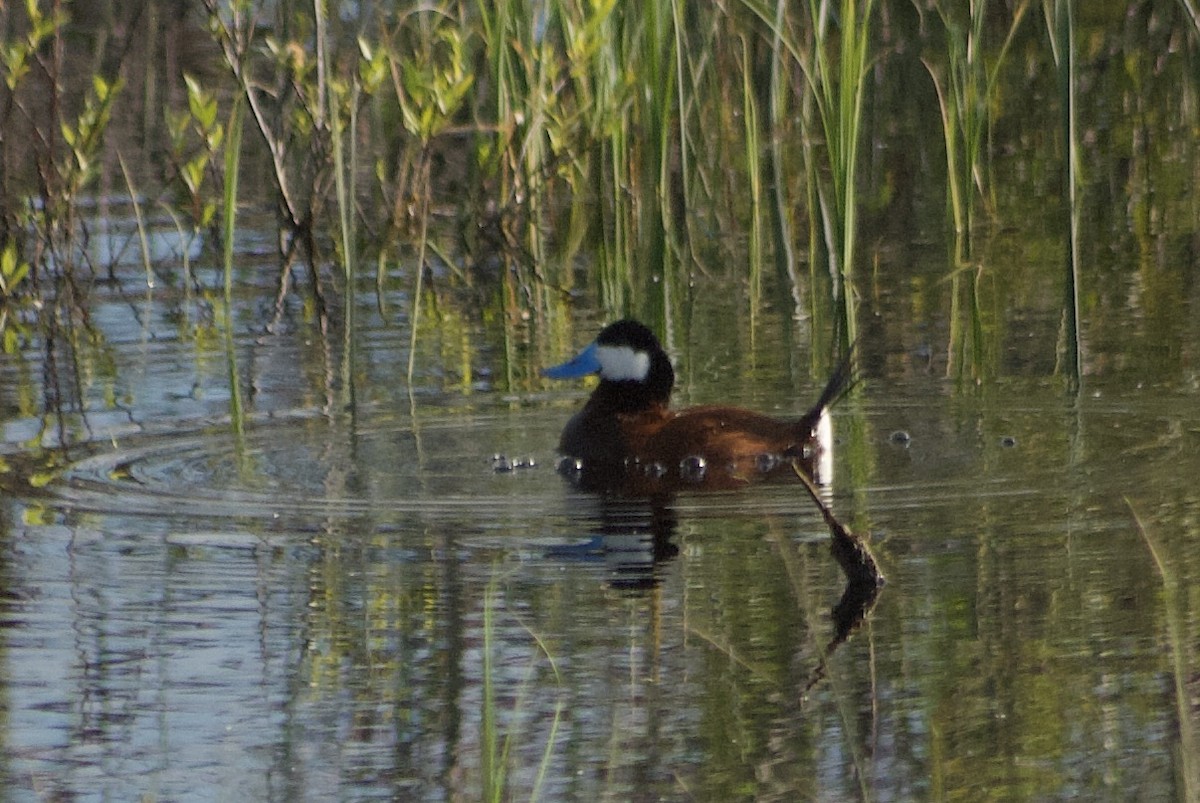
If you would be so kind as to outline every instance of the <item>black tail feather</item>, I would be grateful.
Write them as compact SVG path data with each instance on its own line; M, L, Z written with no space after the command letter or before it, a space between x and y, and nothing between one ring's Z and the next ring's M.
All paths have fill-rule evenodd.
M853 343L848 351L835 368L817 401L801 419L801 426L810 430L815 427L822 414L851 392L857 385L859 381L855 366L855 348Z

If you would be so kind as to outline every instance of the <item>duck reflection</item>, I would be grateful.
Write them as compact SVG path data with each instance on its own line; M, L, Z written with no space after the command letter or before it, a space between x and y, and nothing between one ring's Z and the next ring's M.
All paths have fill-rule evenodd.
M630 590L647 589L657 586L661 564L675 557L679 551L673 539L678 524L676 512L662 500L585 496L579 498L583 504L582 513L577 520L590 536L584 542L550 549L549 556L574 560L603 561L606 567L609 581L614 588Z

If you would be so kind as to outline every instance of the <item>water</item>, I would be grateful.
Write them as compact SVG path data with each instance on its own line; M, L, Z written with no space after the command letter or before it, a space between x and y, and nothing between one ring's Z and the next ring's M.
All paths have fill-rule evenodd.
M796 485L679 498L666 514L577 494L554 473L553 443L583 392L574 384L503 387L503 351L478 324L428 343L472 343L468 379L452 347L423 376L414 402L397 381L408 335L363 311L356 404L345 405L333 349L296 310L268 333L254 302L240 307L232 353L243 377L244 421L231 418L227 355L222 340L180 325L184 302L161 289L152 297L112 295L95 313L106 339L79 354L77 386L92 414L67 419L74 443L67 463L46 468L27 448L40 423L19 411L44 363L36 348L6 362L5 490L0 515L0 781L11 799L477 799L490 778L515 799L674 799L1183 798L1195 792L1199 622L1195 597L1200 421L1193 388L1101 380L1076 397L1035 371L964 390L922 369L913 354L868 354L876 375L838 410L832 508L849 527L869 537L889 582L865 623L833 650L831 611L845 585L817 509ZM801 413L822 385L772 342L760 340L757 368L731 388L725 342L691 345L680 403L727 399L784 415Z

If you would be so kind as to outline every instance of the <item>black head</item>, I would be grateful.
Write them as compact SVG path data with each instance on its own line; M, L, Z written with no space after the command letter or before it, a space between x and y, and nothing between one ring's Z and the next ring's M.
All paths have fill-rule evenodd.
M603 329L592 344L569 362L543 371L543 375L553 378L570 378L592 373L598 374L602 382L596 393L609 397L611 403L623 409L631 410L657 403L667 404L674 381L674 372L669 359L658 340L648 327L633 319L624 319L611 324Z

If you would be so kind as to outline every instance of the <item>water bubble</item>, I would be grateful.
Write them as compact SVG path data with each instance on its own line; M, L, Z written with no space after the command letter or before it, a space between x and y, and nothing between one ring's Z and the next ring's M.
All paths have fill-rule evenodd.
M583 471L584 464L581 459L564 456L559 459L556 465L557 472L565 476L578 475Z
M769 473L777 468L780 462L780 456L770 453L761 453L755 457L755 465L758 472L764 474Z
M685 481L696 483L702 482L707 472L707 461L702 456L696 455L686 457L680 461L679 468L680 477Z
M501 453L497 453L492 456L492 467L494 472L501 473L506 473L522 469L530 469L537 466L537 462L535 458L531 456L524 458L509 458L505 455Z

